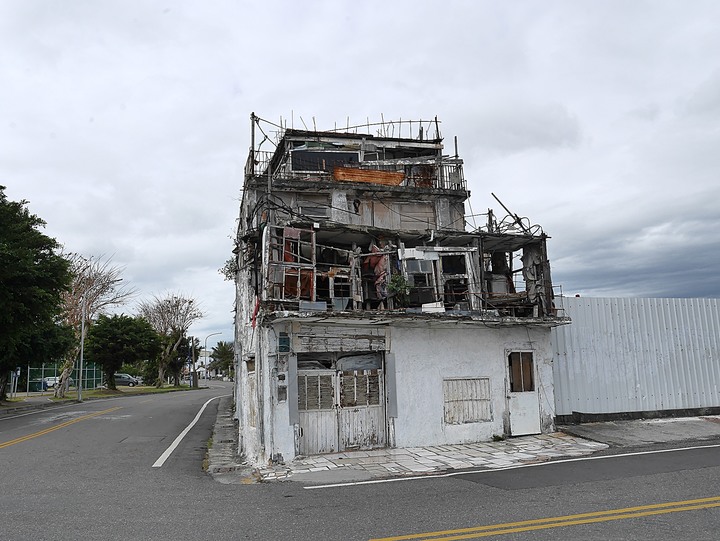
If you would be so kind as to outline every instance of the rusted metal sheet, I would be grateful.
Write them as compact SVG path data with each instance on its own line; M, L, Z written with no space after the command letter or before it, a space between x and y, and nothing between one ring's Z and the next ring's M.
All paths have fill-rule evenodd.
M337 181L341 181L367 183L377 184L391 186L399 186L405 178L405 172L399 172L354 168L342 167L335 167L333 171L333 179Z

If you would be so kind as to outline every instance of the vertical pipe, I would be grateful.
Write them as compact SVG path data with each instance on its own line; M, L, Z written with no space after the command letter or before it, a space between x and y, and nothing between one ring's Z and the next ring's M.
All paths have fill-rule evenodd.
M82 371L84 356L85 323L86 307L86 300L84 294L82 298L81 309L81 340L80 359L79 363L80 371L78 384L77 388L78 394L77 402L82 402Z

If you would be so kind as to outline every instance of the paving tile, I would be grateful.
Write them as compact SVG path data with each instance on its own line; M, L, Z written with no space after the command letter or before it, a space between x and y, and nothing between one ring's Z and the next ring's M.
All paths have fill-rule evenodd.
M344 455L348 458L364 458L370 456L367 451L352 451L350 452L345 452Z
M373 477L392 475L409 475L455 469L487 468L494 469L504 468L518 464L539 463L555 458L585 456L591 454L597 450L607 448L605 444L589 441L559 433L520 437L502 441L452 445L442 445L362 451L349 451L313 457L306 457L278 467L261 469L260 474L263 479L280 481L290 479L293 474L349 470L364 471Z
M390 456L401 455L409 455L410 453L411 452L407 449L402 448L399 448L395 449L387 449L386 454Z

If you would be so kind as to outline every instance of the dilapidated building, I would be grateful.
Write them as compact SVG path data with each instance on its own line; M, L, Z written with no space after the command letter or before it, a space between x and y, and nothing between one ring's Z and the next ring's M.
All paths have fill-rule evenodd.
M242 451L254 462L283 461L298 456L354 449L448 444L488 440L494 436L538 433L554 429L550 328L568 321L555 304L544 232L513 215L499 221L490 210L482 227L468 229L464 207L469 196L460 156L445 154L438 120L393 122L327 131L296 130L264 121L252 114L252 143L247 161L236 243L236 309L237 407Z

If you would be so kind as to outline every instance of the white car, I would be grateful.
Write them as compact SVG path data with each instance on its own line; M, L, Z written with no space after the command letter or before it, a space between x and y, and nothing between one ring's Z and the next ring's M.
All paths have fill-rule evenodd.
M56 385L59 384L60 380L60 376L54 376L50 377L45 377L44 379L46 386L48 389L55 388ZM74 384L73 380L71 377L69 380L69 386L73 386Z
M61 377L55 376L51 377L45 377L44 379L46 386L48 389L53 388L59 383Z

